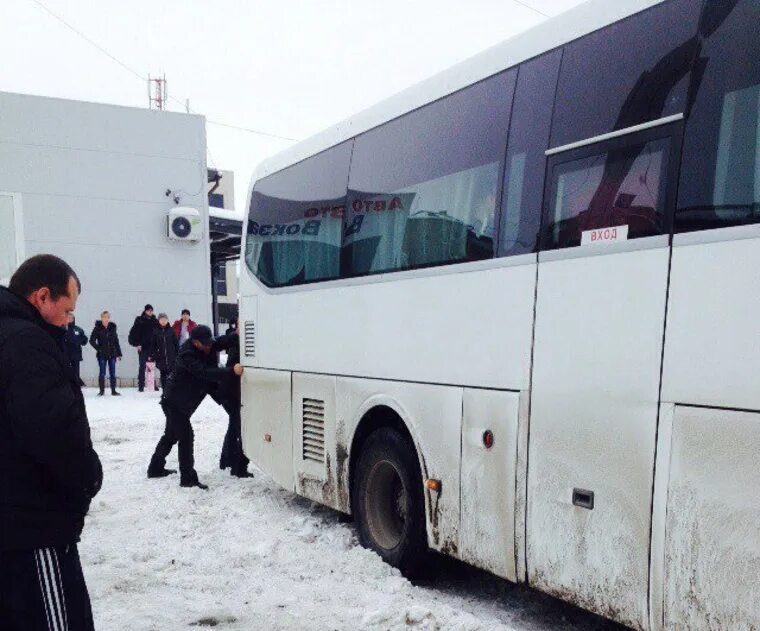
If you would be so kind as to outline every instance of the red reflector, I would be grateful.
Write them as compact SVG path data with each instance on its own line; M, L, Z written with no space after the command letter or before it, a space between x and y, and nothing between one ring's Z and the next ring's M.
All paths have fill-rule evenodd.
M265 434L264 437L264 441L267 442L271 442L272 440L272 438L270 434Z
M494 442L494 436L492 430L486 430L483 434L482 440L485 447L489 449L493 446Z

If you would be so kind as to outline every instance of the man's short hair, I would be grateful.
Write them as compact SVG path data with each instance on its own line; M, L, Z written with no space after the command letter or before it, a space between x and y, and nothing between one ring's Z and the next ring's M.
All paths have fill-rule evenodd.
M184 309L181 311L181 315L187 314L189 316L191 315L190 310L186 309Z
M68 296L68 289L69 281L73 277L77 284L78 290L81 294L81 283L77 275L68 263L60 258L49 254L41 254L32 257L23 262L10 279L8 289L20 297L27 298L34 292L41 288L46 287L50 290L52 298L56 300L64 296Z
M110 312L108 310L104 310L101 314L101 318L102 317L106 315L110 315Z

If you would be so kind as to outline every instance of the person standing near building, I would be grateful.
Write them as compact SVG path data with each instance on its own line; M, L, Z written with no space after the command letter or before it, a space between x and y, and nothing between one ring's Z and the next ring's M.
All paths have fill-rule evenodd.
M161 388L165 390L169 376L174 366L179 348L178 340L173 327L169 325L168 316L164 313L160 313L158 319L160 328L155 331L152 345L153 351L153 357L160 372Z
M87 345L88 339L84 331L76 325L74 315L70 314L68 318L68 324L66 329L65 342L65 354L71 366L75 373L80 385L84 385L80 376L80 365L83 358L82 353L82 347Z
M90 600L77 549L89 505L102 486L102 467L92 444L85 405L79 383L63 352L68 316L73 313L82 286L68 263L52 255L39 255L26 260L11 277L8 288L0 287L0 628L30 631L61 629L94 630Z
M99 367L99 396L104 396L106 367L109 373L111 392L115 397L121 395L116 390L116 362L121 360L122 356L116 324L110 321L110 315L109 311L103 311L100 320L96 321L90 337L90 344L95 349Z
M142 313L136 317L133 325L129 332L128 339L129 344L137 349L139 365L138 370L138 388L140 392L144 392L146 364L152 353L152 347L153 335L159 326L152 305L146 304Z
M173 324L173 328L181 346L189 339L190 333L194 330L197 325L191 318L190 310L184 308L181 313L181 320L176 320Z
M175 472L165 468L166 459L174 444L178 443L178 452L181 487L209 488L200 482L194 466L193 443L194 437L190 418L207 395L217 391L221 382L232 374L239 376L244 372L240 363L230 368L219 368L217 352L228 348L231 340L226 336L214 339L208 326L201 325L194 328L188 341L180 347L176 362L162 397L162 404L166 417L165 430L156 447L148 468L148 478L163 477Z

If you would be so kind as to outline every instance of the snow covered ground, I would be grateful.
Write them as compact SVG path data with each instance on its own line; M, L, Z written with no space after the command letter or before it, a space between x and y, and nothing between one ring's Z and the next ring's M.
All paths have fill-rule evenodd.
M85 391L94 443L104 463L104 487L93 503L80 548L98 630L106 631L174 630L213 627L229 630L257 630L516 629L612 629L614 625L556 601L449 560L432 558L430 576L415 586L358 544L351 524L342 523L338 514L282 490L254 467L255 479L238 480L219 470L217 464L226 422L224 411L208 399L193 417L196 439L196 464L201 480L210 485L210 491L179 488L177 476L149 481L144 473L164 422L157 395L124 389L122 398L96 397L94 389ZM176 469L176 449L168 465Z

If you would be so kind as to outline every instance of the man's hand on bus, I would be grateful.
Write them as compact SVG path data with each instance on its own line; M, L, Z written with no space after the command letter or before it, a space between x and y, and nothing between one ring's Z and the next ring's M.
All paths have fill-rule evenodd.
M236 376L241 376L243 373L243 366L240 364L235 364L233 368L233 371Z

